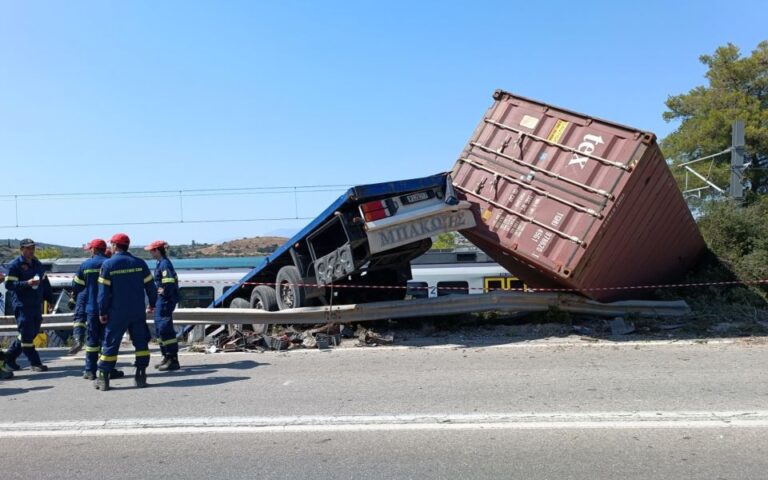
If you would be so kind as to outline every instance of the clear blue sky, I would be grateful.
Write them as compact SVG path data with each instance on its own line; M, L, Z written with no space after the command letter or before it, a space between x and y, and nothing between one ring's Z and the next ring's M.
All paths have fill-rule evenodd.
M705 82L699 57L730 41L747 53L768 36L768 1L521 2L491 1L452 2L144 1L119 2L0 0L0 172L5 195L321 185L353 185L422 176L449 170L498 88L665 135L676 127L661 120L665 99ZM75 246L95 237L125 230L138 245L161 237L173 243L211 241L298 230L305 220L111 227L0 228L0 238L29 238ZM21 198L18 203L19 224L28 225L172 221L180 218L178 198ZM188 197L183 202L185 220L312 217L344 190ZM0 226L16 225L16 204L8 197L0 197Z

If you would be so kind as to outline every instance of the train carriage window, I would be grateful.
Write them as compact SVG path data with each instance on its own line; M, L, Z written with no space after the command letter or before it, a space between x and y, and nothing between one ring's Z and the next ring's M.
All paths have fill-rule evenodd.
M179 307L184 308L206 308L214 301L214 287L181 287L179 290Z
M469 286L467 281L446 281L442 282L437 282L437 295L440 296L452 295L461 294L469 294Z
M473 263L477 261L477 254L473 252L469 252L471 253L457 253L456 256L456 261L459 263Z
M412 281L407 282L406 294L405 299L427 298L429 294L428 282Z

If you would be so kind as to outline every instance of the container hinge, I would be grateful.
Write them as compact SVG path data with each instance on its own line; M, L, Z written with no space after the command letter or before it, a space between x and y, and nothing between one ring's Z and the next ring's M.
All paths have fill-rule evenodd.
M486 178L485 177L481 179L481 180L476 187L474 191L475 194L479 194L480 192L484 187L486 182Z
M504 153L505 150L508 146L511 140L511 135L507 135L503 143L499 149L498 152L500 153Z
M527 133L520 131L519 136L515 144L518 148L520 153L520 160L523 160L523 142Z

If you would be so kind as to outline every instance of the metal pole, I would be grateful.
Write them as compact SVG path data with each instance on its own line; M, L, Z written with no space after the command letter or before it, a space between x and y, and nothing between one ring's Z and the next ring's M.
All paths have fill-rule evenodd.
M744 121L740 120L735 120L732 125L732 138L731 161L730 192L730 196L735 200L743 200L743 186L742 182L744 169L745 139Z

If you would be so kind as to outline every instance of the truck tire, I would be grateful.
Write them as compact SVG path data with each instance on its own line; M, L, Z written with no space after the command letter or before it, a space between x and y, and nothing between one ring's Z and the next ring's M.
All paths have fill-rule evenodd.
M245 309L246 308L251 308L251 307L250 303L246 299L239 297L237 297L232 300L229 306L229 308L237 308L237 309L241 308Z
M251 294L250 301L250 308L268 311L274 311L278 310L277 295L275 289L265 285L255 286Z
M303 283L302 278L297 267L293 266L284 266L278 271L276 282L277 287L276 298L279 310L284 310L306 306L306 293L304 287L298 286Z

